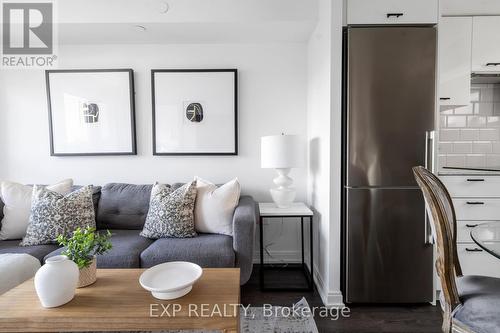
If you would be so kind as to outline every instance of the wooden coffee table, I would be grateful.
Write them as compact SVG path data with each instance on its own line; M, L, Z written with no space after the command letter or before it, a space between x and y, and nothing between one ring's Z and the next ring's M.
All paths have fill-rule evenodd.
M189 329L221 330L223 332L239 332L240 272L238 268L215 268L213 269L204 269L202 277L194 286L189 294L176 300L164 301L156 299L139 285L139 277L144 269L101 269L97 271L98 281L94 284L85 288L77 289L75 297L72 301L58 308L45 309L41 305L35 292L33 278L0 296L0 332L55 332L78 331L143 331Z

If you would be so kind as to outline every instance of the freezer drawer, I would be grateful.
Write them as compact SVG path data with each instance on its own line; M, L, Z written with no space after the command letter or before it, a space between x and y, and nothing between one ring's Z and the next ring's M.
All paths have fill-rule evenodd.
M425 241L426 231L431 232L425 226L424 204L421 192L417 189L347 189L347 252L346 301L350 303L410 303L429 302L433 300L433 247Z

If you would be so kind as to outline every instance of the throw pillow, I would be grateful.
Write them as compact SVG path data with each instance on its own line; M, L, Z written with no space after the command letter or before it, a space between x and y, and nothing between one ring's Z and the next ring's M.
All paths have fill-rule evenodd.
M233 236L233 217L234 211L239 202L241 188L237 178L234 179L219 187L212 183L197 177L197 195L195 207L195 227L197 232L222 234Z
M194 225L194 208L196 196L196 181L184 185L174 191L169 185L159 184L155 184L151 192L150 203L149 209L141 236L154 239L169 237L180 238L186 238L196 236Z
M51 191L39 186L33 186L32 205L28 228L25 236L20 245L25 246L54 243L58 235L64 235L69 238L77 228L95 227L95 220L93 203L92 198L92 186L86 186L65 196L53 191Z
M25 236L27 227L29 222L29 218L31 209L33 187L17 183L6 181L0 182L0 197L4 204L3 212L4 216L1 222L0 236L0 240L4 240L21 239ZM70 193L73 183L73 179L68 179L47 187L47 189L54 191L63 195Z

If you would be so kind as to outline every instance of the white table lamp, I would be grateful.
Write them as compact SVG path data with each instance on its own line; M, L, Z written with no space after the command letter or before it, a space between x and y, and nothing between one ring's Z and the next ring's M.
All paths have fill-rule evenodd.
M276 169L278 176L273 181L278 187L270 190L271 195L273 200L279 208L286 208L291 206L295 198L296 192L292 186L293 182L292 178L288 176L291 168L303 166L305 160L303 143L300 136L296 135L281 135L266 136L261 138L261 168L272 168Z

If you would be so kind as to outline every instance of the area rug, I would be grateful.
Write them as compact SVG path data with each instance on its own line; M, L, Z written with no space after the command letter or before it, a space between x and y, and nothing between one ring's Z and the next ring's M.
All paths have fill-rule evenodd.
M301 315L304 313L310 313L310 311L291 311L291 309L301 309L305 308L310 309L306 299L303 298L291 308L274 306L271 308L266 308L266 314L263 307L251 307L246 309L246 311L242 308L240 311L240 316L241 324L240 328L242 333L319 333L312 315ZM175 331L159 331L151 332L147 331L131 332L134 333L216 333L220 331L187 330ZM270 311L274 314L269 316ZM102 333L100 332L90 332L93 333Z

